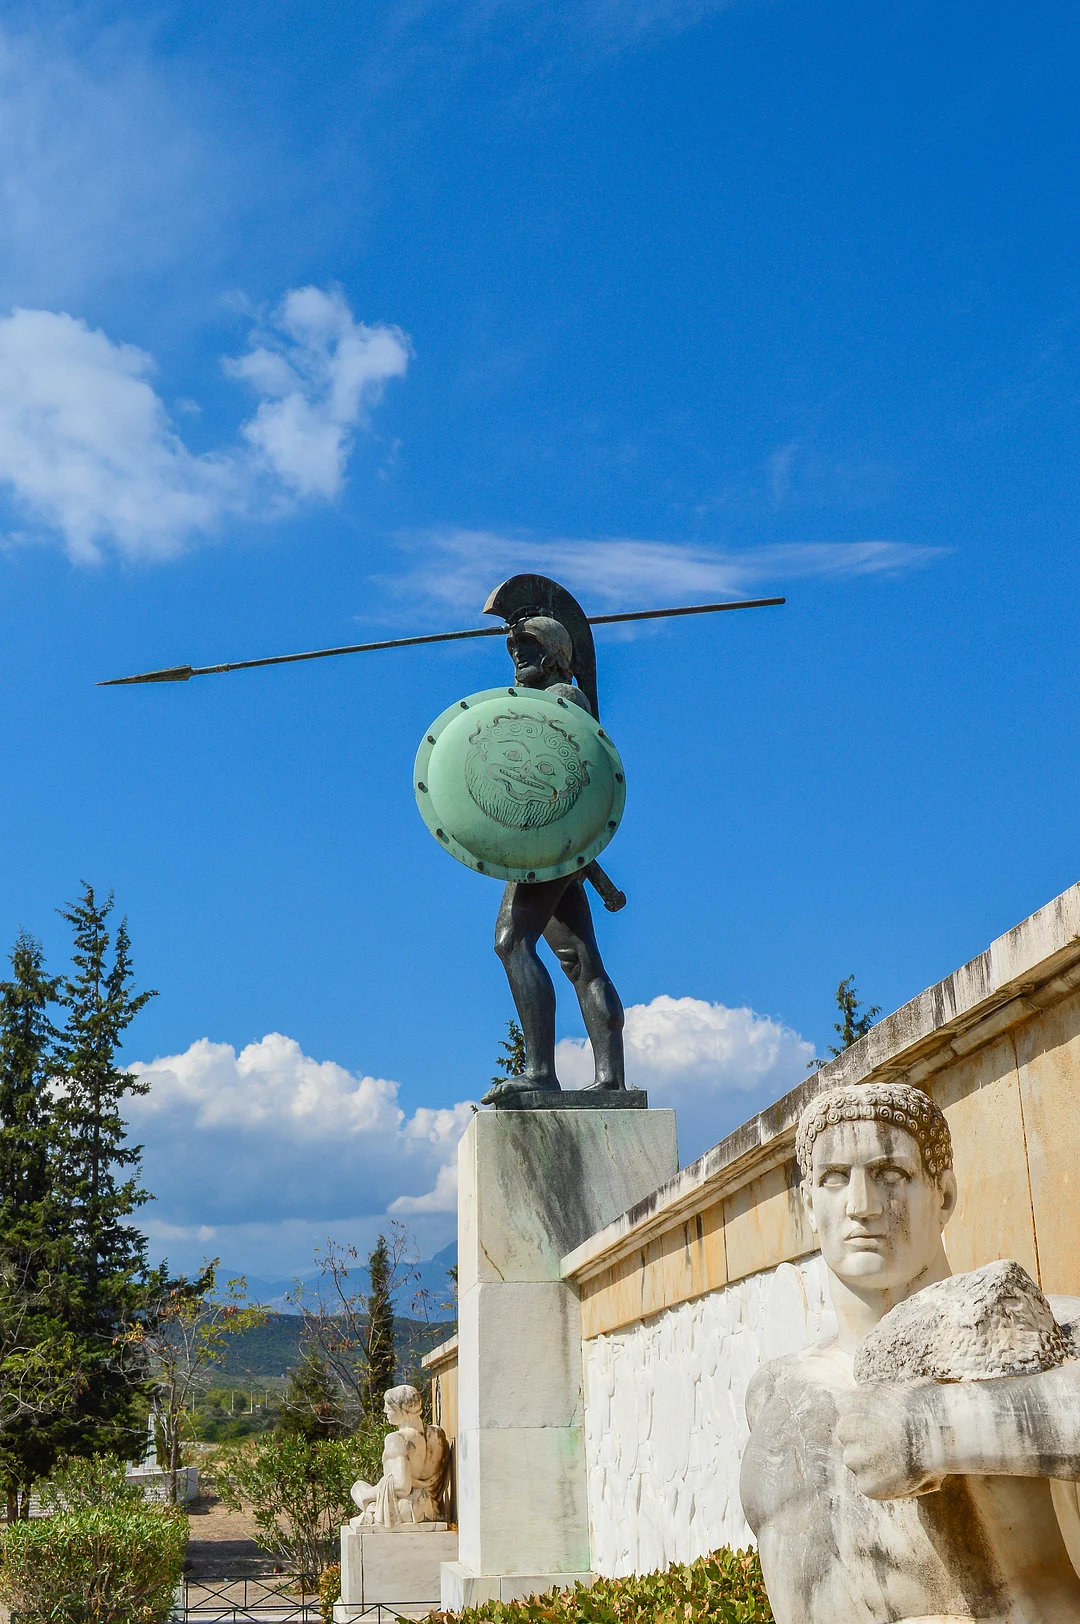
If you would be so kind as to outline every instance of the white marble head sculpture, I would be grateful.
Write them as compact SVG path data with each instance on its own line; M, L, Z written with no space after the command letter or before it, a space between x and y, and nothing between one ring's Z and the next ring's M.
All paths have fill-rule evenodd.
M404 1384L384 1392L384 1409L388 1419L398 1425L407 1418L419 1420L422 1413L422 1398L417 1389L410 1385Z
M800 1116L796 1138L796 1156L804 1178L810 1174L815 1140L828 1128L846 1122L873 1122L902 1128L918 1142L926 1172L933 1178L953 1165L951 1134L944 1115L928 1095L906 1084L894 1083L871 1083L833 1088L817 1096Z
M925 1093L901 1083L874 1083L827 1090L805 1109L797 1130L796 1152L803 1175L802 1196L810 1223L831 1276L882 1312L920 1286L949 1272L941 1234L955 1207L957 1195L949 1130L941 1111Z

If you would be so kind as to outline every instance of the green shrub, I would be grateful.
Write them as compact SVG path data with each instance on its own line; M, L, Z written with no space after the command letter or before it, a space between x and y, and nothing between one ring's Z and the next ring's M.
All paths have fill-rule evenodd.
M691 1564L673 1566L662 1572L619 1579L602 1579L590 1588L579 1586L568 1592L555 1592L517 1602L492 1602L454 1614L432 1613L427 1624L572 1624L774 1624L756 1551L721 1549Z
M355 1512L349 1490L365 1464L364 1446L351 1439L309 1440L296 1433L265 1436L243 1451L219 1452L213 1463L215 1489L226 1509L237 1510L250 1506L259 1544L298 1576L312 1581L333 1561L341 1524Z
M333 1624L333 1607L340 1597L341 1585L341 1570L339 1564L332 1564L324 1570L319 1580L318 1590L320 1615L326 1624Z
M181 1577L187 1541L187 1519L168 1510L129 1506L95 1506L9 1526L0 1537L0 1599L23 1624L165 1624L171 1616L175 1591Z
M142 1503L144 1497L140 1485L126 1482L126 1465L118 1456L108 1454L92 1457L69 1457L56 1465L50 1475L40 1483L38 1491L41 1508L46 1513L62 1513L90 1507Z

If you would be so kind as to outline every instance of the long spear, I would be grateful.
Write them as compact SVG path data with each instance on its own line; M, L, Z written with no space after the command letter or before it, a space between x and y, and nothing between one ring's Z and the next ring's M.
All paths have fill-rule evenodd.
M200 667L181 665L101 682L97 686L108 686L158 682L185 682L192 677L324 658L334 656L491 636L505 636L508 630L505 624L480 628L379 641ZM734 601L586 617L591 626L782 605L787 601L783 596L752 600Z

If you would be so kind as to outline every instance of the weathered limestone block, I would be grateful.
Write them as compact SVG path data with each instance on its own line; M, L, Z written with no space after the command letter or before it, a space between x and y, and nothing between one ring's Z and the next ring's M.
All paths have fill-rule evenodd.
M480 1112L475 1116L459 1146L459 1290L462 1295L479 1281L560 1281L562 1257L671 1177L678 1167L674 1111L594 1111Z
M591 1573L586 1487L579 1298L561 1278L561 1257L651 1192L678 1169L673 1111L591 1109L478 1113L459 1147L459 1418L456 1471L461 1560L444 1572L443 1606L460 1606L465 1595L477 1600L571 1585Z
M857 1382L891 1382L925 1378L949 1382L1020 1376L1054 1369L1078 1353L1071 1331L1057 1323L1050 1302L1018 1263L1003 1259L976 1270L931 1284L891 1309L861 1343L854 1356L854 1375Z

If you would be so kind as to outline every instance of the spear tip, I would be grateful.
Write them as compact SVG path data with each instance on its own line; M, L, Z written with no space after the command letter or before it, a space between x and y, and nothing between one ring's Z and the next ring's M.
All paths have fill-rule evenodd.
M106 686L125 685L158 682L186 682L194 673L194 669L189 665L181 665L117 679L112 679L98 682L96 686Z

